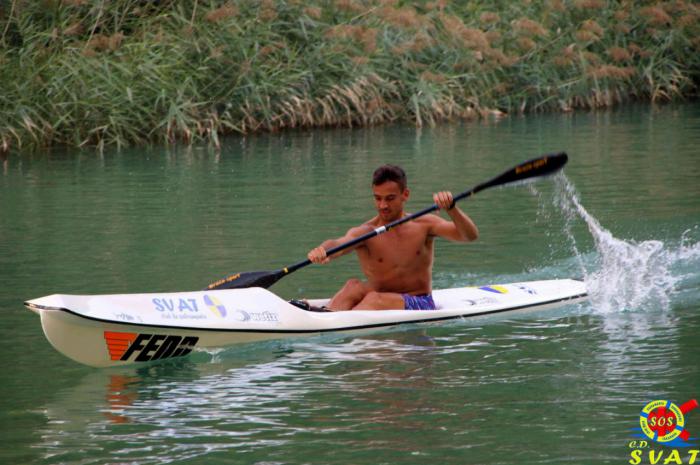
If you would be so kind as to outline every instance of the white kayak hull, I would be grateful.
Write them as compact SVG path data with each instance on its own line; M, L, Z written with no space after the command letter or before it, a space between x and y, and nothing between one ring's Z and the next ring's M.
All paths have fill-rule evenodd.
M84 296L56 294L28 301L25 305L40 315L42 327L48 340L57 350L73 360L90 366L105 367L144 362L182 356L200 348L219 348L235 344L331 332L358 331L410 323L424 323L555 306L586 298L585 284L575 280L563 279L499 285L438 290L432 292L438 310L351 311L320 313L301 310L267 290L260 288L189 292ZM327 300L314 300L314 304L323 304Z

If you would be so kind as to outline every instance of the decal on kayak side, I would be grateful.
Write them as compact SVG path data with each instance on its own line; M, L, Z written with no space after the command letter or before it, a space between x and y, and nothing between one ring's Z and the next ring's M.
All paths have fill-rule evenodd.
M111 360L116 361L127 361L135 355L134 361L142 362L188 355L193 349L199 340L197 336L185 336L119 332L109 331L104 331L104 336Z
M251 321L258 322L280 323L279 315L275 312L268 311L258 312L253 312L240 309L236 309L233 313L235 319L240 322L247 322Z
M152 301L154 305L154 309L159 312L184 312L186 311L194 313L199 312L199 310L196 299L191 298L187 299L183 298L176 299L172 298L153 298Z
M537 291L528 286L527 286L523 284L516 284L516 287L521 290L531 295L537 295Z
M222 318L226 317L227 313L227 310L223 303L218 299L216 297L204 294L203 299L208 308L216 315Z
M469 306L479 306L497 304L500 302L496 299L491 297L481 297L476 299L462 299L461 302Z
M508 291L504 286L498 285L493 285L491 286L483 286L478 288L478 289L493 293L501 294L505 294L509 292Z

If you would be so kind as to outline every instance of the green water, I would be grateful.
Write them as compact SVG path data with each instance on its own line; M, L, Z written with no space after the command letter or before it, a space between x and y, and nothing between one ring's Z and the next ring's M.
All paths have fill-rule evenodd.
M420 130L402 126L276 134L228 140L220 154L203 147L135 149L98 155L91 151L34 155L14 153L0 165L0 367L0 464L439 464L628 463L633 429L639 426L639 412L650 400L667 399L680 404L700 394L700 105L674 107L632 107L610 112L536 116L483 123L455 124ZM245 345L148 366L100 370L80 366L57 353L44 338L37 316L21 307L24 300L54 293L122 293L200 289L212 280L236 271L275 269L301 260L310 248L373 215L368 177L381 162L404 165L411 189L410 212L429 205L433 190L461 191L529 158L562 149L570 153L565 178L517 188L486 191L461 205L480 227L481 239L471 244L437 243L434 288L572 276L585 279L593 297L588 303L522 316L422 328L410 327L362 336L335 336ZM272 290L285 298L326 296L359 271L353 256L326 265L305 268L277 283ZM685 417L692 437L700 436L700 410Z

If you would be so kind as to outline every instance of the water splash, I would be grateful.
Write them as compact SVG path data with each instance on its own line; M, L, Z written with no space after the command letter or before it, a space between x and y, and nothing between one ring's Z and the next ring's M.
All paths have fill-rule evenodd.
M671 298L681 282L688 277L696 276L697 271L691 271L687 276L676 269L700 260L700 241L693 242L692 236L696 236L698 231L697 227L684 233L679 244L674 247L659 240L649 240L640 242L616 238L607 230L584 208L572 183L563 174L555 178L556 189L554 202L566 217L565 231L570 241L589 292L590 301L597 310L604 312L610 312L653 307L665 309L670 308ZM582 218L593 238L596 253L592 260L588 260L579 250L572 229L576 218Z

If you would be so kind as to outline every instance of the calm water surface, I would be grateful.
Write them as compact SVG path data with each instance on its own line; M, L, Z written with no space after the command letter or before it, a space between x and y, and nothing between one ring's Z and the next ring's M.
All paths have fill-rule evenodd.
M448 125L420 131L406 126L302 132L229 139L220 154L205 148L136 149L102 154L87 152L12 155L0 165L0 359L0 464L440 464L629 463L628 443L642 407L653 399L669 399L679 404L700 395L700 105L690 104L677 107L633 107L607 112L513 118L498 122ZM44 339L37 316L22 308L22 301L53 293L130 293L197 289L233 271L276 269L302 259L308 249L373 215L368 177L382 163L403 164L409 175L411 212L428 205L434 190L462 191L528 158L564 149L571 157L563 178L518 188L487 191L461 204L479 226L482 238L474 244L436 244L435 288L574 276L585 279L592 297L588 303L520 316L427 327L408 327L361 336L331 336L245 345L148 366L104 370L82 367L58 354ZM285 298L328 296L359 269L350 255L327 266L308 267L280 281L272 290ZM700 411L686 415L690 436L700 436Z

